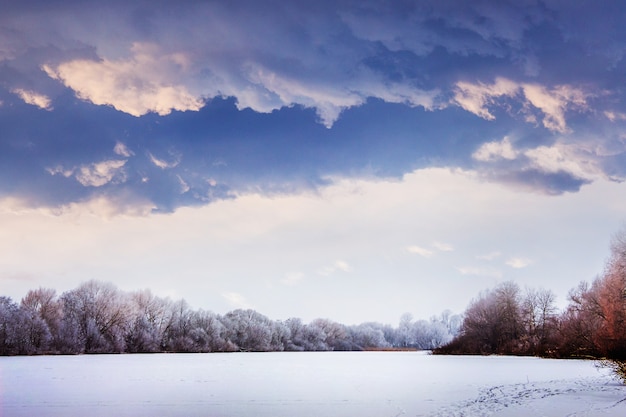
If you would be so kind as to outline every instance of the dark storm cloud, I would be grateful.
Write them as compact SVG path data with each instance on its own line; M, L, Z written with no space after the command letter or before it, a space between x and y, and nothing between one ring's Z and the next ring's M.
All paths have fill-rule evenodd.
M626 16L616 1L598 5L584 2L423 1L257 2L115 2L99 3L26 1L8 5L0 17L0 47L1 195L20 197L36 205L56 206L103 196L122 204L148 203L163 211L230 197L244 191L289 192L326 185L333 177L367 175L400 177L413 169L430 166L451 166L477 170L487 178L553 194L578 190L582 185L601 178L622 179L624 147L623 132L625 117L623 84Z

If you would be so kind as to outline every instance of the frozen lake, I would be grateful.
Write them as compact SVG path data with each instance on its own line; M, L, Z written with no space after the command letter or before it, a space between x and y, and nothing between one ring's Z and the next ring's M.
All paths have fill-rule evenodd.
M291 353L177 354L19 357L0 357L0 416L113 416L296 417L300 416L321 417L471 416L558 416L626 416L626 389L604 371L596 369L592 362L511 357L433 356L419 352L295 352Z

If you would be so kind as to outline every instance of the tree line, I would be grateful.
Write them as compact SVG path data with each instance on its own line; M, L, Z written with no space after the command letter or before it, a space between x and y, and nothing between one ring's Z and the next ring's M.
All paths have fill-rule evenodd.
M54 289L42 288L30 290L18 304L8 297L0 297L0 355L109 353L197 352L270 351L316 351L408 348L432 349L449 342L458 333L462 318L447 311L429 320L413 320L410 314L403 315L397 327L372 322L349 326L326 319L318 319L306 324L296 317L277 322L251 309L239 309L220 315L204 310L194 310L183 300L174 301L156 296L146 289L134 292L123 292L112 284L91 280L58 296Z
M590 283L582 282L569 292L567 308L559 312L555 306L555 295L551 290L526 289L523 293L515 282L505 282L492 289L482 293L470 303L466 310L458 335L450 342L437 349L433 353L450 354L499 354L532 355L561 358L606 358L626 372L626 272L626 229L616 235L611 242L610 253L603 272Z

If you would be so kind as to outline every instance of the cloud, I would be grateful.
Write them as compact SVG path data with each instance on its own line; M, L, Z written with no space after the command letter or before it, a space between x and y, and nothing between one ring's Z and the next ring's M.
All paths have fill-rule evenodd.
M166 160L155 157L152 153L148 152L148 156L150 160L154 165L163 170L177 167L180 162L181 161L180 156L176 155L172 155L175 157L172 161L166 161Z
M281 283L287 286L294 286L300 283L304 280L305 276L305 274L301 272L292 272L285 274L285 276L281 281Z
M485 2L389 3L378 1L357 4L351 1L299 3L273 2L266 8L248 0L188 2L181 6L162 2L154 9L147 2L55 5L42 9L7 4L0 18L0 90L3 157L0 166L0 191L43 205L62 205L89 199L103 191L62 174L85 167L89 179L93 161L128 159L123 168L127 180L106 182L109 195L151 202L162 211L208 203L258 189L269 194L317 190L337 178L369 176L398 179L414 169L435 166L477 170L483 179L519 189L556 195L574 191L601 178L622 179L626 177L625 162L626 95L622 91L624 25L618 24L621 10L585 7L584 23L573 6L556 2ZM15 105L29 99L35 106ZM38 111L45 105L51 112Z
M550 145L542 145L524 148L515 146L507 136L500 141L496 141L484 143L472 154L472 158L478 163L477 168L484 176L509 184L516 184L522 187L551 194L557 194L567 191L577 191L580 186L602 179L620 180L623 174L609 173L606 167L616 155L621 155L626 149L624 144L617 144L605 139L582 141L568 141L564 139L558 139Z
M318 270L318 274L324 276L328 276L332 275L337 272L341 272L348 273L352 272L352 267L346 262L342 260L336 260L332 265L324 267Z
M563 133L569 130L566 125L565 116L565 111L569 108L583 110L587 108L587 98L588 94L583 93L580 89L565 85L558 86L549 91L545 87L534 84L524 84L522 87L524 95L530 104L542 111L544 115L543 124L549 130Z
M85 214L92 215L99 218L110 220L119 217L146 217L155 211L155 206L150 201L125 198L119 196L103 195L96 195L86 200L79 203L72 203L50 210L53 215L58 216L79 217Z
M624 113L607 110L607 111L604 112L604 114L609 121L613 122L626 120L626 114Z
M124 182L126 178L123 168L126 163L126 160L110 160L79 167L76 171L75 176L78 182L85 186L100 187L112 181L120 182Z
M206 2L172 10L165 5L142 19L152 30L152 38L121 19L125 11L101 13L129 38L118 41L94 30L86 33L67 22L49 18L47 24L59 26L58 31L66 35L57 42L79 36L92 44L98 53L84 53L87 57L63 57L41 65L47 75L75 91L77 96L98 105L109 105L120 111L136 116L152 112L165 116L172 111L198 111L208 100L218 97L234 97L240 110L249 109L264 113L295 106L314 109L323 125L330 128L345 109L363 105L370 98L378 98L388 102L433 108L439 89L427 88L411 82L395 82L364 64L372 53L372 46L354 37L346 26L346 22L334 13L326 13L323 7L273 5L271 12L253 13L249 7ZM84 22L95 18L90 11L82 11ZM296 26L301 28L302 36L292 36ZM342 4L341 8L353 8Z
M414 245L409 246L404 249L409 253L419 255L426 258L429 258L433 256L438 252L450 252L454 250L453 246L447 243L446 243L436 241L431 244L432 249L428 249L420 246Z
M538 110L544 127L551 131L562 133L570 132L565 119L565 112L570 109L587 110L587 98L589 94L584 93L581 89L566 85L558 85L551 89L535 83L520 83L504 78L497 78L493 84L473 83L462 81L457 83L454 98L454 102L462 108L487 120L496 120L490 108L499 106L506 108L506 103L501 100L505 98L518 100L522 106L518 110L525 115L525 120L529 122L536 122L535 110Z
M344 272L350 272L352 271L352 267L346 262L341 260L337 260L334 265L336 269L341 271Z
M46 168L46 172L47 172L51 175L60 175L66 178L67 178L71 177L74 173L75 169L74 168L70 169L65 168L60 165L57 165L59 166L48 168Z
M326 85L322 83L289 79L274 72L258 68L249 70L247 78L256 85L260 86L273 97L278 97L278 102L266 102L267 93L262 95L234 93L238 100L238 108L249 108L259 111L270 111L296 104L309 108L315 108L322 124L330 129L339 118L341 112L348 108L364 105L369 97L378 98L390 103L401 103L415 107L419 106L429 109L433 109L438 91L426 91L413 87L404 85L384 83L365 75L363 80L358 78L351 80L345 80L346 86Z
M432 257L434 255L434 251L415 245L411 245L406 248L406 251L410 253L419 255L426 258Z
M476 259L482 260L491 261L501 256L501 252L497 251L493 251L485 254L476 256Z
M455 268L463 275L478 276L496 278L502 278L502 272L496 269L492 268L479 267L471 266L464 266Z
M590 181L605 177L596 160L589 155L585 155L577 149L579 147L558 143L552 146L540 146L536 148L527 150L524 153L530 162L532 166L546 173L552 173L565 172L582 179Z
M510 160L516 159L518 155L517 151L513 147L509 137L505 137L499 142L495 141L482 144L479 149L472 154L472 157L476 160L485 162L497 160L501 159Z
M496 99L503 97L512 97L516 95L519 89L519 85L511 80L499 78L491 85L480 83L475 84L462 81L457 83L454 98L455 103L464 109L474 114L487 120L494 120L495 116L488 110L489 106L496 104Z
M518 269L524 268L532 264L534 262L533 261L527 258L513 257L508 259L505 263L507 265L513 268Z
M225 292L221 293L221 297L225 299L233 308L248 309L252 308L252 306L244 296L239 293L235 292Z
M179 175L176 175L177 179L178 178L180 186L180 193L183 194L188 192L192 189L191 188L187 182Z
M80 59L62 63L56 66L44 65L43 70L51 77L60 81L75 91L78 97L98 105L109 105L118 110L138 117L150 112L154 112L160 115L167 115L173 110L183 111L190 110L199 110L203 105L203 101L194 95L180 82L175 81L185 72L188 59L183 53L173 54L162 53L157 46L151 44L135 43L131 48L131 57L127 59L111 60L104 58L98 61Z
M28 104L33 105L42 109L51 111L53 109L51 99L45 95L32 91L21 89L15 89L11 91L20 97L24 102Z
M323 86L310 85L301 81L287 78L273 71L256 66L250 66L247 70L247 79L254 84L265 90L266 94L246 94L236 93L239 108L249 108L260 111L270 111L296 103L308 107L316 108L317 113L325 126L330 128L339 117L342 110L351 107L361 105L365 102L365 97L348 89L343 91ZM267 93L276 98L272 103L263 99Z
M47 168L47 172L51 175L59 175L66 178L73 176L81 184L86 187L100 187L112 182L119 183L123 183L126 179L126 174L123 168L127 161L125 160L109 160L96 163L86 165L82 165L76 168L66 169L61 166L57 166L52 168Z
M432 245L435 248L440 251L446 252L450 252L454 250L454 247L451 245L447 243L437 242L433 242Z
M116 142L114 149L114 152L118 155L128 158L134 155L134 151L133 153L124 143L120 142Z
M426 4L418 2L399 7L394 3L374 2L362 4L350 11L343 11L342 15L352 31L360 38L379 42L392 51L410 51L418 55L430 55L439 47L452 54L483 56L501 56L509 51L523 48L524 34L534 25L546 20L545 11L533 2L468 3L461 3L450 0Z

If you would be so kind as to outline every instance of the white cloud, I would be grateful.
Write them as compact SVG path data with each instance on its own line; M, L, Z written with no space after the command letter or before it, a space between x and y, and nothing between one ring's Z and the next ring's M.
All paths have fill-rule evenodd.
M390 103L403 103L415 107L420 106L426 109L433 109L436 98L441 92L438 90L426 91L420 90L408 85L397 83L387 83L377 82L372 80L368 83L363 85L359 90L363 91L363 95L367 97L376 97Z
M114 152L118 155L128 158L134 155L134 151L133 153L125 144L121 142L117 142L114 148Z
M411 245L405 248L408 253L415 254L427 258L429 258L435 255L436 251L443 252L450 252L454 250L454 248L451 244L435 241L430 245L435 250L425 248L417 245Z
M239 293L235 292L224 292L220 294L232 307L236 308L247 309L252 308L251 304L248 301L244 296Z
M406 248L406 251L410 253L420 255L420 256L428 258L434 255L434 251L415 245L411 245Z
M60 165L53 167L45 168L50 175L60 175L66 178L74 176L78 182L85 186L96 187L102 186L112 181L120 183L126 181L126 175L124 168L127 160L109 160L101 162L83 165L69 169Z
M304 280L305 276L305 274L301 272L290 272L284 275L286 276L280 281L285 285L290 286L294 286L298 284Z
M371 97L394 103L400 103L432 109L439 90L425 91L405 83L390 83L378 74L357 63L357 68L345 68L341 65L328 67L326 60L330 58L324 54L323 61L308 61L311 57L302 57L311 68L305 70L287 71L283 65L268 65L276 59L262 61L258 58L268 53L263 45L255 45L262 50L253 51L255 39L249 40L246 45L232 45L232 51L241 48L247 49L247 54L225 56L223 49L215 51L215 45L207 44L208 39L196 39L205 43L201 53L198 47L191 47L188 40L165 45L135 42L125 57L120 58L117 50L115 59L104 56L99 60L79 59L41 67L47 74L75 91L78 97L99 105L109 105L120 111L136 116L141 116L152 111L165 116L173 110L196 111L203 107L206 101L216 97L235 97L238 109L249 108L257 112L268 113L281 108L297 105L315 109L320 121L330 128L344 109L362 105ZM276 52L273 47L269 52L273 57ZM299 44L295 55L303 50ZM229 36L237 35L230 28ZM287 60L297 59L290 55Z
M463 275L478 276L496 278L502 278L502 272L496 269L492 268L479 267L469 266L464 266L455 268Z
M497 251L493 251L485 254L476 256L476 259L482 260L491 261L501 256L501 252Z
M319 275L323 276L327 276L331 275L334 271L335 269L329 266L325 266L327 267L320 268L317 272Z
M446 243L438 242L433 242L432 246L438 250L444 252L450 252L454 250L454 247L451 245Z
M26 103L40 108L46 110L52 110L52 105L50 98L45 95L34 92L35 91L20 89L15 89L11 91L17 95Z
M330 127L338 118L342 110L350 107L362 105L366 98L347 89L310 84L294 79L290 79L256 65L248 68L248 80L271 93L270 97L277 98L271 101L266 100L267 94L253 94L246 95L238 94L238 107L243 108L249 107L253 109L273 110L294 103L298 103L308 107L316 108L321 121L326 127Z
M626 120L626 114L621 112L611 111L605 111L604 114L607 119L612 122Z
M505 263L507 265L513 268L518 269L524 268L532 264L534 262L533 261L527 258L513 257L508 259Z
M549 146L541 146L524 150L515 149L509 138L505 137L501 142L489 142L482 145L472 155L473 159L480 162L492 163L503 160L510 161L517 161L517 165L512 165L512 169L520 171L532 169L549 174L564 172L577 178L592 181L607 177L601 166L601 157L605 155L612 155L620 153L624 150L614 145L612 149L606 149L600 141L592 146L586 144L557 142Z
M324 267L318 270L318 274L324 276L329 276L333 274L338 271L348 273L352 271L352 267L346 262L342 260L336 260L332 265Z
M598 165L598 161L591 155L580 151L576 145L570 145L557 143L552 146L540 146L533 149L525 150L524 155L530 160L531 166L547 173L567 172L579 178L589 180L595 180L605 177L602 168Z
M75 176L78 182L85 186L98 187L102 186L114 180L117 182L123 182L127 179L123 168L127 161L125 160L110 160L88 165L83 165L78 168L75 173Z
M352 271L352 267L346 262L341 260L337 260L334 265L336 269L345 272L350 272Z
M191 189L187 182L179 175L177 175L177 179L179 180L180 188L180 193L183 194L187 192Z
M544 113L543 124L547 129L554 131L563 133L569 130L566 125L565 116L565 112L568 107L584 108L586 105L586 97L581 90L568 86L558 86L550 91L542 86L534 84L523 84L522 87L524 94L529 103L539 109Z
M522 110L526 115L525 119L529 122L536 122L536 116L531 112L532 108L538 109L543 115L542 124L549 130L562 133L569 132L565 118L565 112L570 109L586 109L587 105L586 99L587 95L580 89L566 85L557 86L551 89L537 84L519 83L503 78L497 78L493 84L457 82L454 101L462 108L487 120L494 120L495 116L490 112L489 108L498 105L498 100L502 98L517 98L523 105Z
M46 171L51 175L60 175L66 178L67 178L71 177L74 173L75 169L67 169L60 165L58 165L58 166L46 168Z
M152 153L148 152L148 156L150 160L153 164L159 168L164 169L170 169L176 167L180 162L180 156L174 156L174 160L171 161L171 162L155 157Z
M72 203L55 210L54 213L59 216L74 217L79 217L84 214L92 215L103 219L112 220L117 217L127 217L131 218L148 216L155 208L154 204L149 201L134 199L126 200L118 198L113 198L109 196L98 196L79 203Z
M494 84L489 85L481 83L474 84L467 82L457 82L454 99L456 103L466 110L478 116L488 120L494 120L495 116L489 112L488 107L495 103L495 99L504 96L513 96L518 93L519 87L515 82L502 78L497 78Z
M156 45L136 43L131 48L132 57L118 60L102 59L98 61L88 60L75 60L63 63L55 67L44 65L43 69L49 76L62 82L68 87L73 89L80 98L98 105L110 105L120 111L136 116L141 116L152 111L160 115L166 115L174 111L199 110L204 104L203 100L190 92L183 81L189 65L189 58L183 53L163 53Z
M476 160L486 162L502 159L509 160L513 160L517 158L518 152L513 147L512 143L508 137L504 137L501 141L497 141L485 143L476 151L471 156Z

